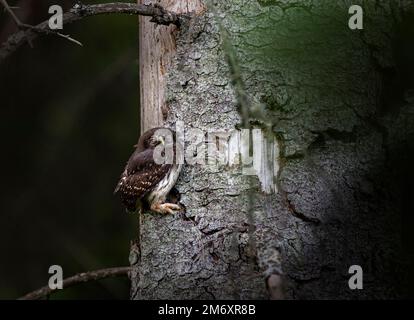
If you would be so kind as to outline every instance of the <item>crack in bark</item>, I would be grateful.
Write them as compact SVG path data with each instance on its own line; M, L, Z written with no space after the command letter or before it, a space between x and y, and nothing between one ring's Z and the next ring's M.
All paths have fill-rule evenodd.
M227 228L223 227L219 227L208 231L204 231L208 226L204 227L206 228L200 229L199 230L203 235L208 236L212 235L221 231Z
M214 294L209 290L207 286L202 286L202 287L207 294L211 295L211 296L213 300L217 300Z
M288 199L288 193L284 189L281 182L281 174L284 168L286 160L290 158L285 156L286 152L286 147L284 139L281 134L277 134L277 138L279 142L280 150L280 157L281 161L279 162L280 166L276 179L276 184L280 194L281 194L283 203L288 210L291 214L305 222L314 224L318 226L321 222L319 219L306 216L306 215L296 209L293 203ZM304 154L303 158L306 156Z
M325 143L325 141L330 140L340 141L345 143L349 143L356 142L357 138L357 137L354 131L355 131L355 126L352 131L346 131L340 130L333 128L328 128L322 131L313 131L311 130L310 132L317 135L317 136L313 142L308 146L308 149L313 147L314 144L319 142L320 143Z
M286 206L291 213L296 217L300 219L305 222L312 223L316 225L318 225L322 222L317 218L309 217L304 214L296 209L294 204L288 198L288 194L284 191L282 191L282 193Z

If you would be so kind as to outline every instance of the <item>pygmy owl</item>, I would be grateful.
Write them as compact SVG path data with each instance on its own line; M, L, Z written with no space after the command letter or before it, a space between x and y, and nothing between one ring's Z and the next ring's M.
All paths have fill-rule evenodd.
M182 209L178 204L166 203L166 197L176 182L181 170L182 165L177 163L175 155L176 153L176 146L175 135L172 130L165 128L154 128L145 132L140 138L133 153L129 159L116 188L114 193L120 192L121 201L128 211L135 211L143 205L147 206L151 211L165 214L166 212L171 214ZM173 160L166 163L157 164L160 162L153 160L156 154L155 150L158 146L167 149L172 147L173 155ZM170 134L171 139L166 139L166 133Z

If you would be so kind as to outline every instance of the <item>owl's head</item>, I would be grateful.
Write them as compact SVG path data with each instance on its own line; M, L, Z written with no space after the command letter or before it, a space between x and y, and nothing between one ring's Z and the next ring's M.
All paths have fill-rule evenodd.
M142 134L136 146L137 150L141 151L147 149L153 149L159 145L161 144L165 145L169 141L173 141L174 139L174 132L170 129L161 127L157 127L149 130Z

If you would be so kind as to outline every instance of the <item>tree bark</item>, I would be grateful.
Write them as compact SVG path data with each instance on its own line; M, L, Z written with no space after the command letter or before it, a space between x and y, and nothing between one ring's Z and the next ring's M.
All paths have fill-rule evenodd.
M141 123L141 132L162 125L165 121L167 115L168 109L166 102L165 89L166 74L170 67L171 60L175 53L175 36L177 31L177 27L172 25L167 27L154 25L147 17L139 16L139 55L140 77ZM188 0L183 1L165 0L156 2L166 9L176 13L199 12L203 9L201 2ZM141 0L138 4L145 4L147 1Z
M365 29L352 31L348 28L348 1L205 1L186 0L175 6L173 1L159 1L166 9L181 12L196 11L189 23L176 30L174 26L167 27L148 24L146 17L140 17L141 130L161 125L173 126L178 121L183 121L186 132L194 127L205 132L231 130L240 125L259 128L276 140L274 190L263 190L263 180L241 174L240 166L220 166L214 169L199 165L186 165L176 185L187 212L174 216L162 216L145 213L141 217L139 243L131 248L132 278L131 299L277 299L400 298L404 271L403 233L401 229L407 198L400 192L404 186L400 177L413 172L402 171L410 160L396 154L413 135L413 92L403 79L401 64L395 57L395 35L411 5L386 1L381 6L364 2ZM364 290L350 290L348 268L358 264L364 269Z

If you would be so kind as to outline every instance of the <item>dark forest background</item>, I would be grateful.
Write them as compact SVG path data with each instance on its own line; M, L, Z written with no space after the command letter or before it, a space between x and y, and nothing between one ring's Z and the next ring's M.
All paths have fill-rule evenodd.
M139 134L138 47L137 16L113 15L92 17L64 27L63 33L69 34L83 43L84 48L56 36L43 36L34 41L34 48L25 45L0 65L0 120L1 158L0 175L2 179L0 186L0 299L14 299L48 283L48 266L55 264L62 265L64 278L80 272L108 267L128 265L129 243L133 236L137 222L135 216L125 214L117 197L112 194L118 178ZM127 299L129 295L129 280L125 277L78 285L53 295L51 299L76 298ZM14 12L26 23L36 24L49 18L48 7L53 4L61 4L66 12L76 1L19 0L8 3L20 7ZM0 42L5 41L10 34L17 30L14 24L2 7L0 13ZM86 3L114 2L99 0Z

